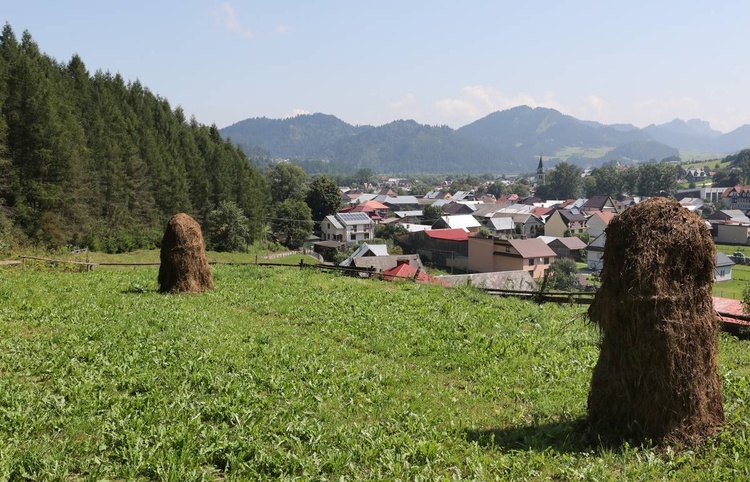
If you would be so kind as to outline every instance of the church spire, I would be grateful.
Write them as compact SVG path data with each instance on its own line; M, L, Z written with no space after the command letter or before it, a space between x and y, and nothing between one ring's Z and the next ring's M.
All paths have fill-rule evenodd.
M543 163L542 157L540 154L539 164L537 169L536 180L536 184L539 186L543 185L545 181Z

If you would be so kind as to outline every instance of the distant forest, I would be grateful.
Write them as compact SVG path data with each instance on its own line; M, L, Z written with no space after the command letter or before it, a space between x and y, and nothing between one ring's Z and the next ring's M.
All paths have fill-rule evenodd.
M235 202L248 218L254 235L258 236L262 228L261 220L271 196L265 180L236 145L222 139L216 126L202 126L193 118L187 120L181 108L172 108L167 100L153 94L138 81L126 83L120 75L99 71L91 75L76 54L66 63L61 63L42 53L28 32L24 32L19 43L10 25L5 24L0 41L0 241L12 239L54 247L71 246L118 252L158 245L168 218L178 212L189 213L203 225L207 215L223 201Z

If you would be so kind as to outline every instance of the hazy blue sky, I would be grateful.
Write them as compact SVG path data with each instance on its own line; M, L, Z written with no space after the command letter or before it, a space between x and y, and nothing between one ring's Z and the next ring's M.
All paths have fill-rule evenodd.
M724 132L750 122L750 2L745 0L683 1L542 1L348 1L278 0L248 1L181 0L123 1L0 0L0 18L12 26L18 38L27 29L43 51L63 62L78 52L91 73L99 69L119 72L128 80L137 80L203 123L225 126L249 117L286 117L305 112L328 112L350 123L379 125L399 118L459 127L495 111L521 105L552 107L576 117L608 123L632 123L640 127L679 118L702 118Z

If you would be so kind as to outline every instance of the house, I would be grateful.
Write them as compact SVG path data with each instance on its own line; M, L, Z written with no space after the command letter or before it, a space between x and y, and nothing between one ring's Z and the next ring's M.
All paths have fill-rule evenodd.
M376 257L380 256L385 257L389 256L387 245L383 244L373 245L366 243L362 243L349 257L340 263L340 266L351 266L356 258L365 257Z
M744 211L740 210L733 209L729 210L720 210L713 213L708 217L709 222L718 221L729 222L738 224L743 223L750 223L750 219L746 216Z
M708 174L702 169L698 169L694 167L689 167L686 172L685 177L687 181L692 182L703 180L705 180Z
M458 191L452 195L451 198L454 202L461 201L470 201L474 199L474 196L472 192L460 191Z
M499 238L508 239L514 237L515 229L515 225L512 218L508 217L497 217L489 219L486 227L491 231L494 238Z
M422 260L444 268L456 269L466 272L468 264L468 241L469 237L467 229L429 229L423 231L404 234L396 239L397 244L402 247L404 253L419 254Z
M617 209L615 203L611 197L607 195L596 195L587 200L581 205L580 210L585 213L590 214L594 212L604 212L617 213Z
M586 221L590 238L593 239L601 235L609 224L616 214L612 212L594 212Z
M411 210L407 211L398 211L394 212L395 217L398 218L398 223L417 223L421 222L423 214L423 210Z
M537 289L537 283L527 271L521 270L519 271L487 272L488 273L475 273L460 275L447 275L436 277L449 286L462 286L469 285L483 289L513 290L522 291L533 291Z
M533 278L538 279L544 276L550 265L557 257L554 251L543 241L537 238L529 239L510 239L506 240L489 238L469 237L468 243L469 251L469 271L479 272L514 271L520 270L527 271Z
M360 212L358 213L337 213L333 215L326 216L320 223L322 240L326 241L330 240L344 242L349 244L374 238L374 221L365 213Z
M384 204L394 211L399 210L399 211L415 209L419 208L419 202L415 196L390 196L378 195L373 199Z
M440 199L445 199L449 197L450 197L450 195L447 191L437 190L433 190L428 192L424 195L424 199L433 199L431 200Z
M481 223L475 219L473 215L468 214L464 215L453 215L443 216L432 224L432 229L466 229L470 232L476 232L481 227Z
M500 217L509 217L513 220L515 237L522 239L531 238L535 237L539 234L544 232L544 223L542 219L528 212L522 213L509 213L502 211L498 211L492 218L492 219Z
M732 268L735 264L726 254L721 252L717 252L715 256L716 266L714 276L714 282L728 281L732 279Z
M748 244L748 229L750 229L750 219L745 215L743 211L734 209L736 210L721 210L714 213L707 218L711 226L711 230L716 242L723 244L740 244L744 245Z
M587 264L589 269L596 272L600 272L603 268L603 254L606 241L606 233L602 233L590 242L586 249L587 253Z
M381 273L396 267L400 263L406 263L418 270L424 267L418 254L412 254L410 255L396 255L388 256L366 257L361 257L353 259L353 266L370 270L377 273Z
M556 254L558 258L569 258L579 262L583 258L582 253L586 248L588 246L582 240L577 237L556 237L549 240L544 237L540 237Z
M543 220L544 220L549 217L549 215L553 213L554 209L550 207L546 207L541 206L537 207L534 207L531 211L531 213Z
M679 200L680 205L684 207L690 211L696 211L702 208L704 204L703 200L699 198L694 198L686 197Z
M721 197L726 200L727 204L731 210L739 210L743 212L750 210L750 185L742 185L726 188Z
M481 224L486 225L489 219L491 218L499 211L503 208L502 205L494 204L478 204L476 208L472 214Z
M443 212L447 215L473 215L475 211L475 207L471 205L463 203L451 202L443 207Z
M374 199L377 195L373 193L364 193L361 191L358 190L354 191L350 191L342 195L344 204L354 206Z
M586 220L586 216L577 211L561 209L553 212L545 222L544 231L544 236L564 237L587 232Z
M429 275L421 268L416 268L412 266L407 262L399 262L396 266L383 272L383 280L412 280L421 283L442 284L441 281Z
M750 245L750 223L743 223L713 224L712 222L712 232L715 228L715 242L721 244Z
M722 194L728 189L724 187L701 187L698 188L678 190L675 195L676 200L679 201L684 198L688 197L699 198L713 203L717 203L722 198Z
M357 212L364 212L374 220L378 220L386 218L389 212L389 207L377 201L369 200L350 208L346 211L342 210L342 212L348 212L352 213Z

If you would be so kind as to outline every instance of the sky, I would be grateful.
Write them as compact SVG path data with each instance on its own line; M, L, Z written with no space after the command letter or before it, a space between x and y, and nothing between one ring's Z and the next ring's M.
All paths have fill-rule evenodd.
M694 1L638 0L611 2L598 0L474 1L379 0L374 2L311 0L266 0L260 1L180 0L122 1L100 0L0 0L0 19L10 24L18 38L27 29L42 51L64 63L77 53L91 74L99 70L117 72L130 81L137 81L202 123L224 127L252 117L284 118L307 113L326 112L354 125L380 125L399 119L413 119L422 124L461 127L496 111L523 105L553 108L578 118L607 124L628 123L641 127L681 119L701 118L724 133L750 122L750 41L747 34L750 4L747 0Z

